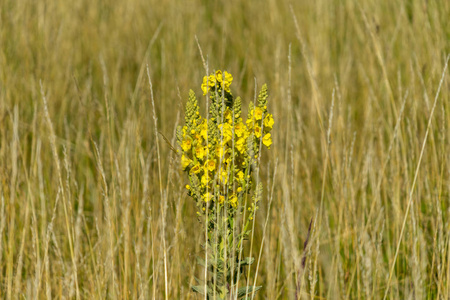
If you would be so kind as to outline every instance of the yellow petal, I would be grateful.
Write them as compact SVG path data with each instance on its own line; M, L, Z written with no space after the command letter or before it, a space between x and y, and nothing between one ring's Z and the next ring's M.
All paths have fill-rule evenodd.
M269 133L264 136L262 141L264 145L270 149L271 144L272 146L272 141L271 134Z

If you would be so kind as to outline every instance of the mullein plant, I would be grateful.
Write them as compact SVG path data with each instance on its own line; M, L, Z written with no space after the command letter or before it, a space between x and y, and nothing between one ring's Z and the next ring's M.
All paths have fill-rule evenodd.
M245 268L253 263L254 259L250 257L243 257L243 247L251 232L251 226L261 198L262 184L254 179L259 168L259 157L263 147L271 148L272 140L271 131L274 124L273 115L267 112L267 85L263 85L256 101L250 103L246 120L241 115L241 99L233 97L230 88L233 78L231 74L219 71L204 77L202 86L203 94L209 101L208 117L204 118L200 115L199 106L194 91L190 91L185 113L185 125L176 130L182 169L188 175L189 183L186 187L188 195L193 199L197 207L198 219L203 226L206 241L204 245L205 254L204 258L198 258L198 262L205 271L203 280L196 278L199 284L192 287L193 291L203 294L208 299L233 299L253 296L262 287L239 286L239 280Z

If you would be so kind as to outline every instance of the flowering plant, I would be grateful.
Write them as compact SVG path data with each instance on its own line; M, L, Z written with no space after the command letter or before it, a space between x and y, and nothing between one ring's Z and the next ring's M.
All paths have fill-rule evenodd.
M206 260L199 259L200 264L206 269L204 284L192 287L194 291L219 299L223 299L236 294L240 297L253 293L260 288L246 287L238 289L237 285L244 266L249 265L255 260L251 258L241 258L243 242L250 232L249 225L253 219L261 197L262 183L254 184L252 176L257 169L262 146L270 148L272 141L271 131L274 124L273 116L267 110L267 85L263 85L256 102L250 104L247 119L244 121L241 115L241 98L233 98L230 88L233 78L231 74L219 71L203 78L202 88L204 95L208 95L210 102L207 118L200 115L198 102L194 92L190 91L185 113L185 125L177 129L177 136L182 168L188 175L189 183L186 187L189 195L196 203L199 220L203 222L207 238L205 246Z

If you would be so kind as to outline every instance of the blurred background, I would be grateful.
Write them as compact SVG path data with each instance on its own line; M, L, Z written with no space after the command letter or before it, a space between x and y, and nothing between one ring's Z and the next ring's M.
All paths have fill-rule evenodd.
M444 71L450 50L450 2L445 0L343 1L205 1L102 0L58 1L1 0L0 9L0 297L8 299L60 298L91 299L201 299L189 290L202 269L193 263L202 250L203 237L193 201L185 193L186 176L180 170L179 159L157 130L174 145L174 128L181 123L189 89L195 90L204 113L206 105L200 87L204 75L220 68L233 74L232 94L243 98L245 108L264 82L269 85L269 109L275 117L272 146L263 156L261 174L264 185L263 201L255 223L255 238L251 256L258 258L247 280L263 286L256 297L262 299L450 299L450 83L448 69ZM147 72L147 64L152 84L154 107Z

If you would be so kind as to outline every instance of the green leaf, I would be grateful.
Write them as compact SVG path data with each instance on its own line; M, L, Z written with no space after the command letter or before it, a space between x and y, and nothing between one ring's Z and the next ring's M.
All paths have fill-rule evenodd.
M194 279L195 279L197 283L199 283L203 284L204 282L204 281L200 279L195 276L194 275Z
M247 295L251 295L252 293L256 293L258 290L262 288L262 286L258 286L253 289L253 286L250 286L246 287L242 287L238 289L238 298L241 298L246 296Z
M250 265L254 263L253 262L256 260L252 257L248 257L244 258L242 261L241 259L240 265L242 266L246 265Z
M195 292L200 294L205 295L205 286L203 285L200 285L196 286L191 286L191 289ZM211 286L208 286L207 288L207 292L208 296L212 296L214 294L212 289Z
M191 289L195 292L199 293L203 295L205 295L205 289L204 285L200 286L191 286Z
M197 256L196 260L197 258L197 264L203 267L205 267L205 263L204 259L201 258Z

